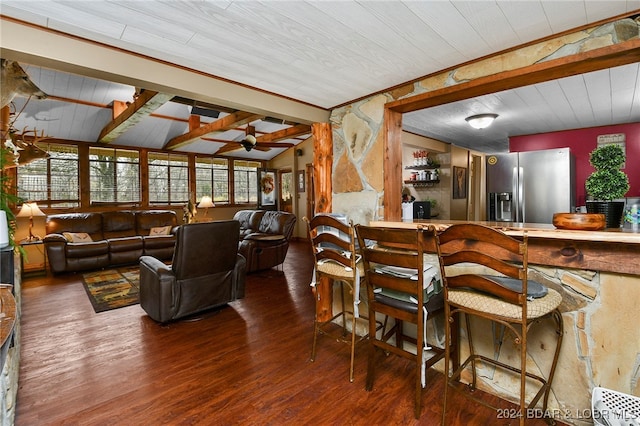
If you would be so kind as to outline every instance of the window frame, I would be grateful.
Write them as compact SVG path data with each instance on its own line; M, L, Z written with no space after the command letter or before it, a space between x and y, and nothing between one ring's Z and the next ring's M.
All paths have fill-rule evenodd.
M17 166L16 177L16 194L25 201L37 202L40 207L59 208L75 208L81 205L80 161L80 151L78 146L65 144L41 142L35 144L38 148L42 149L48 153L50 157L37 159L25 165ZM60 167L51 167L54 162L59 162L76 163L69 168L76 170L76 185L75 190L76 194L76 198L52 198L52 193L65 191L55 189L55 181L58 177L51 173L52 169L66 169L64 165ZM38 176L46 181L44 191L24 190L30 194L36 192L46 192L46 198L34 197L21 192L22 185L21 180L25 174L44 162L44 173L40 173ZM76 158L64 158L56 156L56 153L67 153ZM71 174L65 176L70 180Z
M147 185L148 202L149 206L174 206L183 205L189 201L190 194L189 159L188 155L184 153L154 151L147 154ZM166 169L166 186L165 191L167 195L167 200L153 200L151 194L157 191L151 191L152 169ZM165 164L152 164L152 157L158 157L159 162L164 160ZM175 187L176 182L182 182L182 188ZM167 160L159 159L164 156ZM176 176L176 174L181 174L184 176Z
M89 198L87 203L91 206L112 205L140 205L142 201L141 168L140 161L140 150L128 148L96 146L89 146L87 153L87 158L88 170L87 177L88 181L87 192ZM98 191L92 188L93 177L92 170L95 170L91 163L100 163L106 165L113 164L112 170L113 172L113 200L102 200L94 198L93 194ZM119 187L118 182L120 169L126 165L133 165L137 175L134 180L136 186L131 190L121 190L122 186ZM104 155L102 154L93 154L92 152L101 151L105 153L112 151L111 159L91 159L92 155ZM122 160L122 158L131 158L136 160L130 161ZM123 197L118 195L123 193Z

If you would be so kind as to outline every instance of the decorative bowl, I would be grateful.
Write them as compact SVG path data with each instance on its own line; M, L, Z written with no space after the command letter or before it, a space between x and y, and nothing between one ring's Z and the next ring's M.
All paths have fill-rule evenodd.
M558 229L581 230L590 230L592 231L604 229L606 226L605 214L587 213L555 213L553 216L553 225Z

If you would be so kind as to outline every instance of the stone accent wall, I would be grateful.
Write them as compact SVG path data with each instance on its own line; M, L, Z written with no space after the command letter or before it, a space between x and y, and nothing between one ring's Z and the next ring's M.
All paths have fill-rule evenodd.
M521 68L538 63L620 43L639 36L638 22L631 19L621 20L548 40L450 70L398 88L383 94L378 94L332 111L330 118L333 131L333 145L334 168L332 172L333 192L333 212L345 214L357 223L366 223L367 219L380 220L384 219L383 196L383 129L384 103L459 84L464 82ZM397 197L401 196L402 188L397 188Z

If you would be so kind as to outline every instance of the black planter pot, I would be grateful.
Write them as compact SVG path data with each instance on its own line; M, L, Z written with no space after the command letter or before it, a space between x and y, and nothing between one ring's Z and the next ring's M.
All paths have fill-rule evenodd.
M618 228L620 227L625 204L624 201L586 201L586 208L588 213L599 213L605 215L606 224L606 228Z

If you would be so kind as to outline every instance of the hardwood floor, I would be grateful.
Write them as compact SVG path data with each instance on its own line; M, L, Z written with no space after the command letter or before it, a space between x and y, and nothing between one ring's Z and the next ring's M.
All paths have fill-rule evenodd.
M428 389L423 392L423 414L419 421L413 418L413 369L409 361L393 356L385 361L386 369L377 375L373 391L365 392L366 359L364 346L356 353L355 382L348 381L349 347L325 338L319 341L316 362L309 362L312 338L314 302L309 286L312 260L308 245L294 241L281 271L272 270L248 276L246 297L218 310L166 325L155 323L136 305L97 314L93 311L78 274L28 279L23 282L21 362L16 421L17 425L59 425L253 424L413 424L436 425L440 422L444 377L433 369L428 374ZM517 420L497 420L495 411L471 404L460 395L451 404L451 424L517 424ZM487 401L497 399L487 394ZM544 424L540 419L531 424Z

